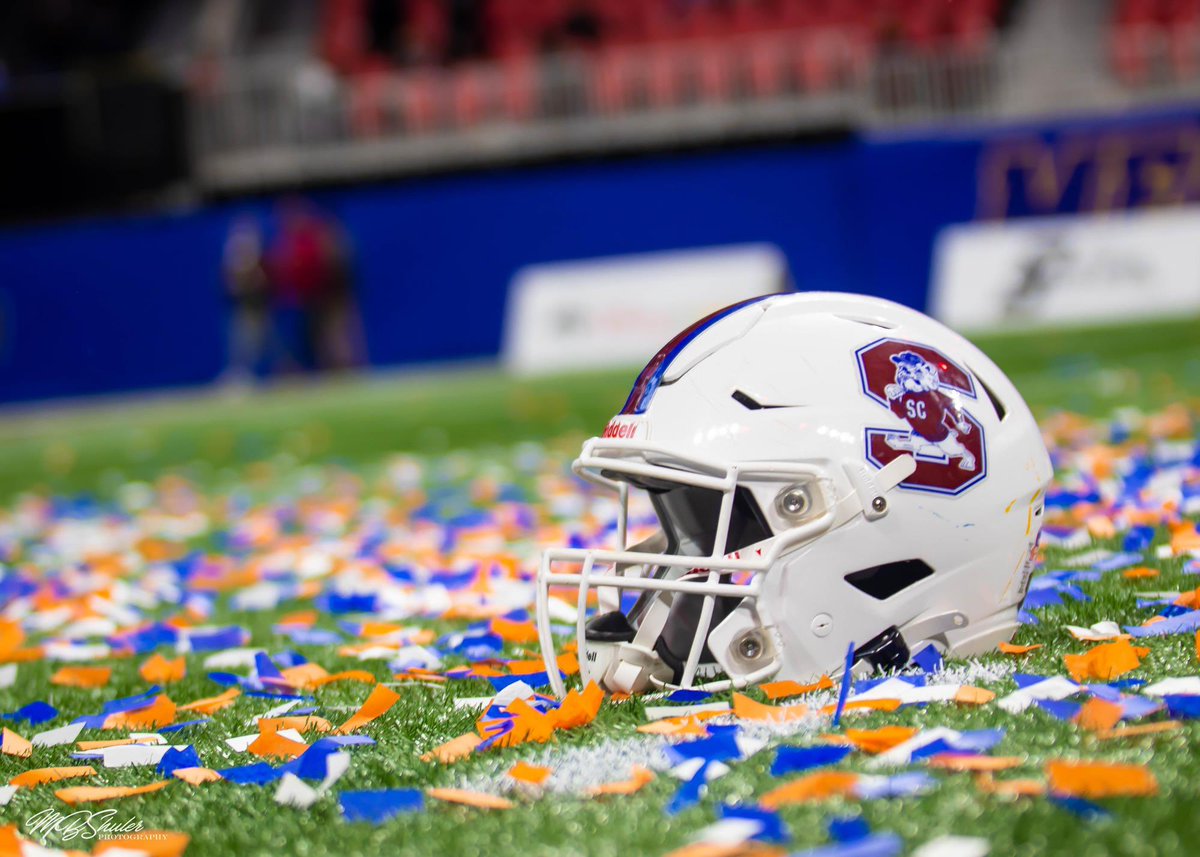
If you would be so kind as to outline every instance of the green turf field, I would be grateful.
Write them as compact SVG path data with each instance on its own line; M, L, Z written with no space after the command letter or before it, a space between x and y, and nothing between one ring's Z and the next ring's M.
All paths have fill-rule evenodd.
M177 470L215 491L251 478L265 496L308 462L337 461L365 471L386 454L407 449L426 456L473 447L473 467L529 438L567 447L600 428L622 402L634 372L516 382L482 371L330 382L306 389L278 389L245 400L220 395L11 415L0 422L0 491L8 497L28 490L113 492L121 483ZM669 819L662 809L679 784L665 775L634 796L604 800L547 797L501 813L435 804L377 827L341 821L336 800L325 797L309 813L275 805L272 789L217 783L196 789L179 782L161 792L111 804L120 814L135 814L147 828L185 831L193 837L189 855L276 854L413 855L660 854L679 846L712 819L718 802L752 801L773 786L768 749L713 783L701 805ZM1200 724L1163 736L1103 742L1037 711L1011 716L996 708L933 705L862 716L853 724L863 729L892 724L1007 729L996 754L1027 756L1026 776L1039 775L1042 761L1061 756L1147 763L1161 784L1159 797L1105 800L1113 818L1089 823L1043 799L1009 800L981 795L967 774L939 775L939 788L925 797L857 803L839 799L782 810L793 837L787 851L826 844L826 823L832 816L860 814L876 832L894 831L911 847L944 833L987 837L995 854L1157 855L1193 853L1199 840ZM1200 396L1200 337L1191 319L1127 327L982 337L976 340L1008 372L1040 418L1062 409L1102 417L1122 406L1154 409ZM641 701L605 707L591 727L560 733L556 743L495 751L446 767L419 762L421 752L473 728L474 712L453 710L448 695L477 696L490 692L485 682L454 682L449 689L404 688L398 705L367 731L379 746L354 750L352 767L336 789L420 788L500 775L520 758L553 764L556 752L637 738L634 728L645 720ZM1084 587L1094 600L1044 610L1042 626L1022 629L1016 642L1046 644L1019 664L1026 673L1063 674L1062 654L1085 650L1061 630L1062 624L1141 620L1151 613L1133 610L1137 591L1194 589L1198 580L1181 574L1181 559L1151 562L1163 576L1143 583L1112 576ZM38 698L52 702L64 715L41 728L56 727L110 699L145 691L136 659L115 662L112 684L101 692L49 686L50 664L24 664L17 685L0 692L0 711L10 711ZM233 614L224 603L212 620L250 626L254 643L271 651L293 648L332 671L365 667L386 678L383 662L358 663L324 647L296 647L270 630L278 615L308 606L297 601L265 613ZM221 757L224 737L252 731L247 719L271 707L268 701L245 699L215 715L213 724L171 740L191 742L205 759ZM1198 673L1194 641L1187 635L1160 639L1136 676L1148 679ZM317 691L317 712L338 720L367 695L361 684L335 684ZM57 802L49 785L0 808L0 824L17 822ZM188 657L188 678L168 691L177 702L216 694L197 657ZM90 785L138 785L154 778L146 768L102 770ZM71 765L69 746L39 752L37 766ZM0 783L31 766L25 761L0 755ZM984 685L1002 695L1016 687L1009 677ZM861 757L851 757L841 768L863 770ZM536 656L513 648L509 656Z

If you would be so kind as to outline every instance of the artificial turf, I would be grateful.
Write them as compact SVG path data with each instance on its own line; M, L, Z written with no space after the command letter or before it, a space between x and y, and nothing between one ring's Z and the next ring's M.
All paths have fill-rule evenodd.
M402 450L430 458L469 448L459 463L470 472L486 472L491 462L509 459L522 440L540 440L565 448L601 426L622 401L631 372L514 382L486 369L418 377L342 381L306 389L280 389L246 399L219 396L12 416L0 425L0 488L6 496L33 489L110 495L131 479L152 479L174 470L217 495L236 484L266 497L286 487L312 462L335 461L354 473L373 474L384 456ZM634 796L602 800L550 796L502 813L436 804L377 826L343 822L334 798L324 798L308 812L277 806L273 789L218 783L196 789L178 782L163 791L110 804L120 816L135 815L147 829L183 830L191 835L190 855L269 854L660 854L678 846L712 819L718 802L752 801L773 786L768 749L714 782L701 805L670 818L663 810L678 782L664 775ZM1200 754L1193 751L1200 729L1192 720L1180 732L1104 743L1036 709L1012 716L993 706L929 705L861 716L853 725L863 728L893 724L1006 729L996 754L1027 756L1029 776L1051 757L1094 758L1148 763L1162 787L1158 797L1100 801L1113 815L1107 821L1086 821L1045 799L1008 800L981 794L966 774L939 775L939 787L924 797L856 802L837 799L783 809L795 850L827 843L826 822L836 815L860 814L875 831L895 831L912 847L943 833L984 836L996 855L1048 853L1142 855L1191 853L1200 841ZM1015 334L978 338L1044 419L1061 409L1102 417L1121 407L1157 408L1193 400L1200 391L1200 338L1191 319L1129 327ZM644 719L640 701L605 706L591 727L560 733L555 743L487 752L448 766L424 763L420 753L472 728L475 712L454 710L450 697L485 695L487 684L467 681L441 688L403 687L399 703L367 731L379 745L353 750L353 765L336 789L426 788L504 772L519 759L552 761L560 749L642 737L633 731ZM1162 571L1159 578L1134 582L1114 574L1083 587L1093 599L1038 611L1042 625L1023 627L1016 642L1045 644L1019 662L1025 673L1063 674L1062 654L1085 650L1061 628L1104 620L1141 621L1153 612L1133 608L1138 591L1194 589L1178 558L1145 563ZM108 700L145 691L136 659L113 660L113 681L100 692L50 686L51 663L21 664L18 684L0 692L0 713L46 699L63 713L40 728L54 728ZM250 627L253 644L271 651L294 649L331 670L367 668L386 680L384 664L339 657L333 647L296 646L270 629L278 616L310 605L291 601L265 613L233 613L223 600L210 621ZM245 697L204 727L175 734L173 743L191 743L213 767L236 764L222 743L226 737L253 731L248 720L274 703ZM1149 679L1198 673L1195 645L1187 635L1158 639L1136 677ZM347 682L316 690L318 713L336 722L367 695L362 685ZM60 805L48 785L0 809L0 824L22 821L42 808ZM197 656L188 656L188 677L168 690L177 702L215 694ZM92 785L140 785L152 778L144 768L100 769ZM37 767L72 764L69 746L38 751ZM30 767L29 762L0 755L0 783ZM1011 677L984 685L1002 695L1016 687ZM537 651L508 647L510 657L535 657ZM852 757L838 768L864 770L861 758ZM1063 554L1047 549L1047 568L1054 568ZM1013 665L997 655L984 660Z

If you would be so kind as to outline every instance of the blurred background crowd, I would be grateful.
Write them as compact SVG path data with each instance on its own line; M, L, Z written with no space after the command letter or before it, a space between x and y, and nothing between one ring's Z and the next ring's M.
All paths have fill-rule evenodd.
M0 7L0 399L22 399L333 368L496 357L503 350L515 287L526 266L759 243L776 247L795 286L881 293L926 309L936 305L939 242L954 223L1185 205L1200 196L1196 112L1200 97L1200 0L43 0ZM1011 279L1036 271L1022 317L1037 317L1047 270L1061 281L1082 251L1060 236L1040 236L1013 258ZM57 348L45 345L44 320L53 319ZM1053 245L1054 265L1037 254Z

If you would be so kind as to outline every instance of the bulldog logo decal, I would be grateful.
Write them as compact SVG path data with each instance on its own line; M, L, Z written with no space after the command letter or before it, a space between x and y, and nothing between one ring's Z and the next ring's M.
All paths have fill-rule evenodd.
M864 393L889 410L902 425L865 428L866 458L880 468L902 454L911 453L917 462L916 470L899 487L955 496L981 481L986 475L986 451L983 427L964 406L964 399L976 400L975 384L969 373L934 348L900 340L881 339L855 352Z

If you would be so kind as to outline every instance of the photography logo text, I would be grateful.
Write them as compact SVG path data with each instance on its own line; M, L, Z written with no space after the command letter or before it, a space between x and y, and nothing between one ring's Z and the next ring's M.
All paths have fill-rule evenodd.
M93 811L83 810L65 813L52 808L48 808L29 817L24 826L27 833L53 837L61 841L82 840L99 840L139 833L145 829L137 817L122 819L117 818L117 809L106 809Z

